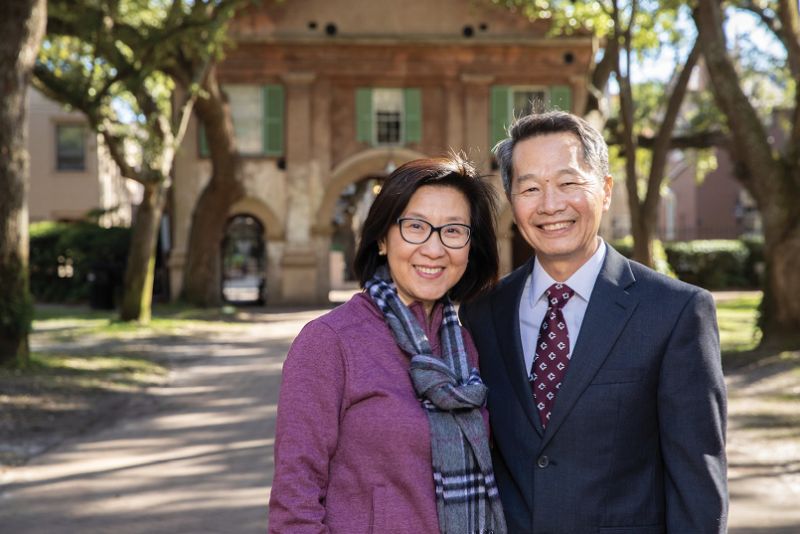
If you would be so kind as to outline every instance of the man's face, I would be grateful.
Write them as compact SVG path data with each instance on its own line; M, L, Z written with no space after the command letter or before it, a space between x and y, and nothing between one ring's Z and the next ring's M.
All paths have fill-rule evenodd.
M557 133L532 137L517 143L512 154L513 177L511 191L511 201L514 219L522 235L533 248L539 261L548 273L562 282L581 267L596 250L598 243L597 235L602 214L609 209L613 182L610 176L596 177L584 160L582 147L578 138L571 133Z

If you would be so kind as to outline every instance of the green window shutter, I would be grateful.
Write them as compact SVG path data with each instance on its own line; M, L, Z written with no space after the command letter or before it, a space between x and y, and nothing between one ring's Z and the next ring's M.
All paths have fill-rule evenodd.
M421 130L422 126L421 107L421 90L416 88L408 88L404 90L404 141L407 143L417 143L421 141Z
M361 142L372 143L372 124L373 120L372 113L372 90L368 88L358 88L356 91L356 139Z
M497 143L507 137L507 133L506 129L510 122L510 107L509 103L510 89L508 86L492 86L490 96L490 140L489 138L490 148L494 147Z
M550 105L551 109L564 111L568 112L572 112L572 94L571 87L566 85L555 85L550 87Z
M264 154L270 156L279 156L283 155L284 149L284 88L280 85L268 85L263 87L263 137L262 141Z
M203 126L198 119L198 153L200 157L207 158L210 154L206 134L204 126Z

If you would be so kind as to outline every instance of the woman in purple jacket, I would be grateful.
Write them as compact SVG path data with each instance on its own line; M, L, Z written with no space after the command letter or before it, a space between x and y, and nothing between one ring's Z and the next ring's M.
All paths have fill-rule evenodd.
M476 349L467 332L460 327L452 302L474 297L497 281L498 261L494 222L496 203L494 191L467 162L455 157L410 161L391 174L377 196L364 223L354 267L364 290L346 303L305 326L292 345L284 365L277 419L274 479L270 497L269 530L275 533L504 533L506 529L490 459L484 405L487 391L478 374Z

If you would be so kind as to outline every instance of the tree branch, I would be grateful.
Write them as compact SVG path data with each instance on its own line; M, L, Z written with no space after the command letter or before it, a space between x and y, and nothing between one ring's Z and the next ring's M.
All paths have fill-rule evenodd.
M800 7L798 7L797 0L779 0L779 15L785 37L788 64L796 85L800 85ZM800 110L800 87L795 87L795 105L789 143L790 157L800 158Z
M733 149L730 154L746 166L748 172L742 175L742 182L748 190L760 203L767 198L775 198L768 191L778 187L780 180L758 179L753 178L765 175L780 175L780 170L772 155L772 149L767 140L767 133L755 110L742 89L739 77L727 53L723 24L723 14L718 0L699 0L696 8L693 13L707 66L714 90L714 96L721 110L725 113L731 132Z
M655 210L660 196L660 187L667 161L672 135L688 86L692 72L701 54L699 40L696 40L689 54L674 86L668 98L667 107L659 128L652 151L653 155L648 178L648 185L644 203L644 210Z

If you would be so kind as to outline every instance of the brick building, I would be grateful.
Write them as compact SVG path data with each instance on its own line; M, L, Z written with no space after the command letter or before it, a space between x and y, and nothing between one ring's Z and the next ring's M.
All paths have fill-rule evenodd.
M246 158L244 168L247 196L231 210L230 240L226 240L225 273L250 273L273 303L326 303L336 272L341 270L342 234L351 240L364 206L389 171L406 161L463 149L485 174L495 173L490 150L514 115L524 112L531 100L580 113L586 94L586 77L592 63L595 43L590 36L548 37L547 27L485 1L457 0L386 2L370 0L296 0L280 3L266 2L239 15L231 30L234 46L220 67L220 77L230 99L239 148ZM180 290L192 208L210 172L202 134L193 129L177 158L171 211L173 234L169 263L172 294ZM507 272L515 261L509 206L503 204L499 227L502 269Z

